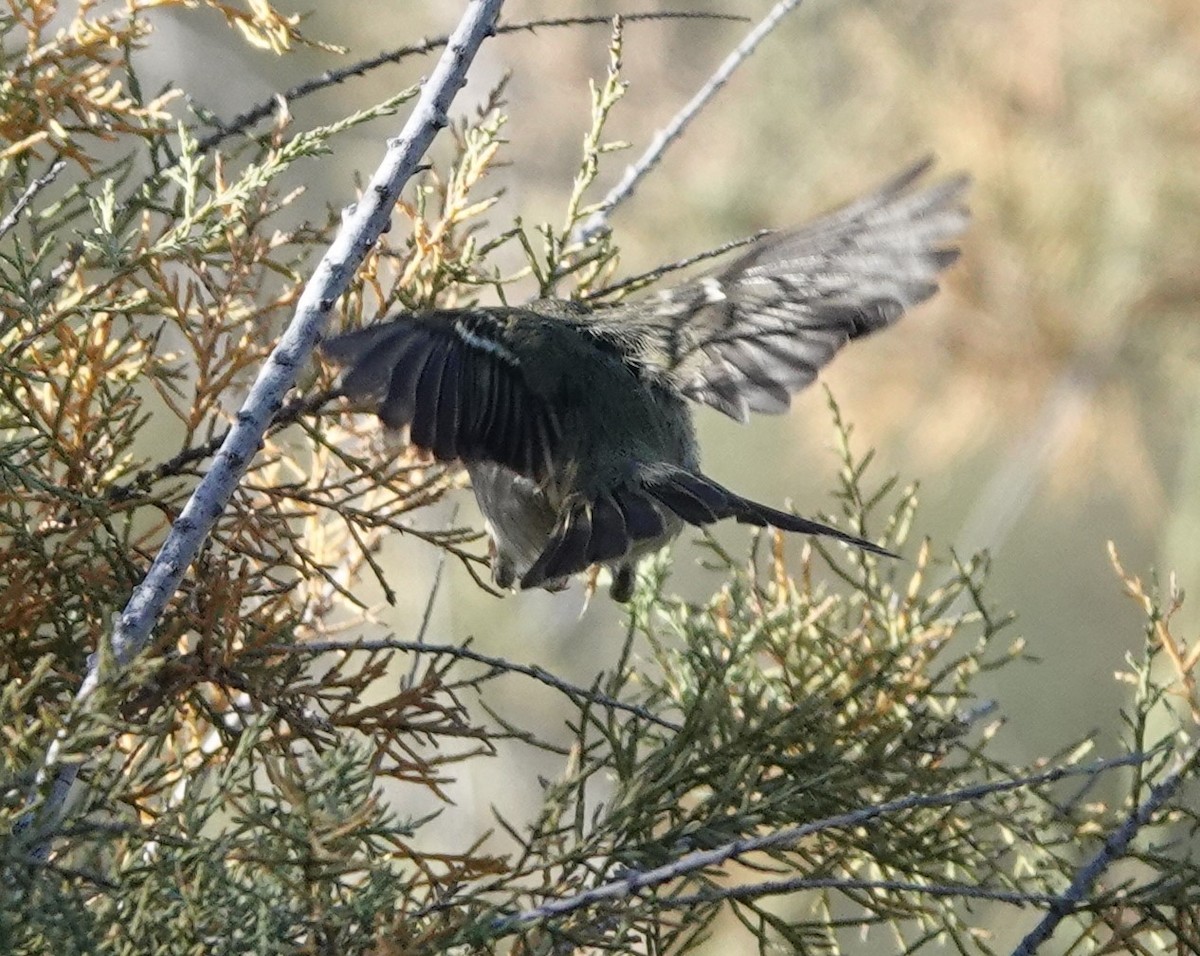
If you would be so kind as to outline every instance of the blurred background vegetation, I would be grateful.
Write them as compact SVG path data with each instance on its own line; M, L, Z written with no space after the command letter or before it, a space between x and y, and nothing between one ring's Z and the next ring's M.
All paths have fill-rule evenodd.
M1105 748L1123 732L1117 716L1132 690L1113 676L1142 645L1144 613L1124 595L1105 548L1113 539L1127 569L1176 569L1185 588L1200 576L1200 111L1200 9L1184 0L995 0L991 2L810 0L782 24L612 219L627 276L762 228L790 225L864 190L930 150L945 171L971 172L974 223L941 294L890 332L849 349L825 378L854 429L857 449L877 448L873 475L920 482L921 505L911 553L920 537L994 556L988 598L1000 610L1012 609L1037 667L1019 665L982 677L974 689L997 699L1005 721L992 752L1023 764L1093 730ZM488 42L455 109L471 117L507 73L505 146L482 191L504 190L488 217L499 232L518 214L526 223L561 222L589 120L588 83L605 75L610 30L602 25L505 36ZM138 54L141 84L150 92L169 83L190 92L191 103L223 117L342 62L450 30L461 13L460 3L299 2L275 5L305 15L304 33L348 50L301 49L286 57L240 43L214 11L162 10L155 43ZM473 636L479 650L531 662L586 686L621 650L621 613L599 597L583 612L583 589L492 598L451 562L429 620L428 639L450 643ZM754 498L793 502L802 513L838 510L831 493L840 466L825 398L816 388L798 397L790 414L742 426L699 413L708 472ZM626 31L623 78L631 84L606 130L633 147L604 159L596 199L743 36L748 25L710 20L631 24ZM536 774L557 775L560 758L501 742L501 759L462 764L445 790L454 807L405 805L406 814L445 809L421 840L488 827L492 806L517 818L542 799ZM372 171L397 120L390 116L339 138L334 155L290 173L305 190L280 221L320 221L349 200L355 175ZM377 612L378 630L412 637L439 567L440 552L425 541L394 534L379 556L399 594L397 604ZM295 107L297 128L325 124L394 94L429 72L430 60L413 59L331 88ZM771 4L744 0L628 3L509 0L505 19L678 9L762 16ZM514 682L495 696L517 723L557 726L569 706ZM675 548L672 586L683 593L710 594L721 577L699 565L706 552L685 540ZM414 519L429 530L480 522L468 494L462 492ZM1200 616L1194 605L1176 619L1176 631L1194 635ZM748 532L729 527L717 538L742 554ZM454 154L445 136L430 157L436 166ZM373 604L384 595L366 583L358 596Z

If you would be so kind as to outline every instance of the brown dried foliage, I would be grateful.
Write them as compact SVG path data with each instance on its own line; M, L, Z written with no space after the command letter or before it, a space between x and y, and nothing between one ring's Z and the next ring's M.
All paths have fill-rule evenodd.
M56 2L10 3L6 41L25 50L3 80L8 104L0 124L6 205L24 212L5 229L0 306L0 432L5 446L0 471L0 674L11 691L37 687L13 702L32 758L40 720L62 722L82 758L96 742L82 709L70 705L90 652L104 646L112 622L175 519L300 293L312 255L329 244L334 215L313 226L290 212L303 187L292 166L306 163L337 130L396 110L394 100L333 128L294 134L281 123L235 153L199 152L187 133L175 136L177 90L143 101L129 54L152 38L151 9L195 6L183 0L132 1L112 11L81 2L65 20ZM305 384L318 397L288 406L155 632L154 667L118 706L116 746L93 805L111 797L152 821L180 799L176 787L231 758L246 722L269 721L260 745L298 780L300 755L356 739L366 745L371 773L440 791L444 765L490 748L487 737L463 708L444 661L433 661L401 688L378 694L394 653L345 656L317 675L285 653L261 653L321 631L333 608L356 600L350 587L365 571L394 596L373 556L389 533L413 534L473 565L472 532L413 530L409 516L439 499L456 477L398 448L382 455L372 421L338 415L312 419L328 376L320 371ZM480 119L484 134L459 130L462 162L446 184L431 183L402 213L415 219L417 241L377 247L346 300L346 311L374 318L398 301L431 301L443 292L447 274L471 272L470 224L489 202L467 201L494 154L495 118ZM252 42L281 51L302 40L293 19L258 1L246 9L209 2ZM41 176L41 161L70 161ZM421 854L403 847L403 859L421 862Z

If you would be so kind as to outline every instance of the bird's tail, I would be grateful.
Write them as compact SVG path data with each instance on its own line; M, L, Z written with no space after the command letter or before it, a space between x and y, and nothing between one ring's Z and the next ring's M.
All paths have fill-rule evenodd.
M831 537L882 556L897 557L894 553L874 543L832 527L743 498L704 475L677 468L657 469L642 475L636 486L626 486L592 501L579 497L565 508L543 551L521 578L521 588L532 588L577 573L596 563L614 563L627 556L637 543L661 539L665 543L667 532L664 509L693 525L702 526L727 518L758 526L769 526L792 532Z
M740 496L704 475L678 468L674 468L643 479L642 483L647 493L685 521L695 525L706 525L725 518L733 518L739 522L759 526L769 526L792 532L831 537L879 555L896 558L894 553L870 541L821 523L790 514Z
M520 584L523 589L533 588L584 570L593 564L616 562L628 557L638 543L660 539L664 543L668 536L667 524L658 504L642 489L625 485L608 495L602 495L593 500L578 496L566 506L540 555L522 577Z

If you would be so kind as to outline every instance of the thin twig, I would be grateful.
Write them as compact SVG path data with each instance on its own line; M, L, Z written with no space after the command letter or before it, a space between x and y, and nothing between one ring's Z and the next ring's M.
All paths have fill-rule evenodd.
M681 136L691 122L718 91L722 89L734 72L788 13L799 7L803 0L780 0L767 15L724 60L713 75L663 130L659 131L641 158L627 168L622 179L605 197L596 210L581 227L576 238L580 243L585 243L606 231L608 218L613 209L630 196L643 176L656 166L668 147Z
M884 816L909 810L951 806L1014 790L1049 784L1065 778L1100 773L1113 768L1141 763L1146 759L1146 754L1129 754L1118 758L1096 762L1085 767L1058 767L1024 777L976 785L945 793L924 795L916 794L757 837L747 837L712 849L690 853L671 863L645 871L629 871L620 878L575 895L550 901L528 910L497 918L492 925L500 933L516 932L523 925L566 914L597 903L625 898L639 892L712 867L720 866L754 852L791 847L807 837L827 830L857 827Z
M229 437L232 428L227 428L201 444L183 449L171 458L149 467L141 469L124 482L107 486L105 496L112 501L123 501L145 492L157 481L182 474L188 467L215 454ZM326 403L339 395L338 389L327 389L286 403L276 412L267 429L278 430L320 410Z
M682 909L701 904L729 900L757 899L766 896L822 889L876 891L894 893L913 893L928 897L984 900L1012 904L1018 906L1051 904L1056 898L1053 894L996 889L965 884L934 884L911 881L869 880L840 877L811 878L797 877L790 879L784 879L713 888L699 892L654 901L656 906Z
M389 638L374 640L333 640L306 642L301 644L269 645L253 648L255 654L317 653L394 650L453 657L486 665L498 672L519 674L533 679L562 693L573 701L581 699L627 713L675 732L682 732L682 726L658 715L641 706L627 703L598 691L572 684L536 665L524 665L473 650L464 645L438 644Z
M447 551L439 548L434 578L431 585L416 636L416 642L424 644L445 571ZM418 670L421 660L421 653L414 653L410 669L404 686L409 687L415 686ZM459 507L456 503L446 523L448 531L455 528Z
M1160 783L1153 787L1145 800L1131 811L1122 825L1109 836L1100 850L1079 869L1068 888L1053 901L1048 912L1038 924L1021 942L1013 952L1013 956L1033 956L1042 944L1048 940L1062 920L1077 908L1100 875L1121 858L1129 844L1140 830L1176 791L1200 754L1200 744L1194 744L1179 757L1176 768L1166 775Z
M53 163L43 175L32 180L18 199L11 210L0 221L0 239L8 234L16 225L22 213L28 206L40 191L52 183L66 166L66 161L60 158Z
M422 55L444 47L448 41L447 35L422 40L417 43L384 52L342 68L328 71L272 96L240 114L226 124L219 124L214 132L198 140L198 150L205 153L222 141L269 117L275 110L294 101L368 72L388 63L397 63L408 57ZM496 36L519 32L534 32L538 29L603 24L611 24L612 16L597 15L572 17L535 19L497 26L494 32ZM624 21L683 19L700 19L746 21L744 16L693 11L666 11L657 13L651 12L622 15Z
M355 205L347 209L336 237L303 290L292 321L265 362L220 450L172 527L146 575L115 622L110 644L116 666L125 666L144 649L159 618L262 443L266 428L280 409L286 392L293 386L297 371L307 362L338 297L345 291L353 274L388 225L401 190L439 130L448 125L448 107L466 81L467 70L484 39L492 34L503 0L470 0L468 7L398 137L390 141L383 160ZM79 770L79 762L58 763L61 733L46 753L42 774L52 774L52 783L37 813L36 837L30 854L35 861L48 858L51 836ZM100 684L100 654L94 654L76 699L82 705ZM32 810L19 819L17 829L25 832L35 823Z
M581 297L581 301L590 301L624 291L635 291L656 281L664 275L687 268L696 263L719 257L730 251L750 244L772 233L774 230L765 229L757 232L752 235L729 241L717 247L658 267L645 273L639 274L597 290Z

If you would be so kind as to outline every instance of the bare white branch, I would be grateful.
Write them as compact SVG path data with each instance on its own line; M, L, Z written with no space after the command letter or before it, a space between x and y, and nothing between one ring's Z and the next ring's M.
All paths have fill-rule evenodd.
M43 175L32 180L12 208L0 221L0 238L8 234L16 225L22 213L41 190L45 188L52 183L66 166L66 160L58 158Z
M159 618L261 445L266 429L322 334L329 312L389 222L402 189L436 135L447 123L448 106L466 81L467 71L484 39L492 34L503 0L472 0L423 89L399 136L389 141L383 160L366 187L360 201L347 209L337 236L317 266L299 300L294 317L261 370L211 466L171 528L144 580L135 588L123 612L117 618L110 642L117 666L125 665L144 649ZM38 836L32 856L44 860L49 852L49 838L80 767L74 762L57 766L58 740L49 749L41 774L54 774L49 793L38 811ZM83 701L90 697L100 682L100 654L93 654L76 700ZM29 813L21 820L19 829L28 829L34 821Z

